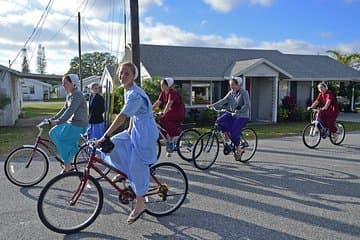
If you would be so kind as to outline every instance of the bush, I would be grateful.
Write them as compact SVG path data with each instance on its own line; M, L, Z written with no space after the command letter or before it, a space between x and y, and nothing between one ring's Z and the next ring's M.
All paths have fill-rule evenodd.
M289 111L283 107L279 107L277 113L277 115L278 121L282 122L288 120L289 115Z
M0 109L4 109L11 101L11 100L8 96L4 94L0 94Z
M216 112L212 110L207 108L207 109L204 110L203 115L203 119L202 119L204 123L208 123L210 124L214 123L217 117L217 113Z

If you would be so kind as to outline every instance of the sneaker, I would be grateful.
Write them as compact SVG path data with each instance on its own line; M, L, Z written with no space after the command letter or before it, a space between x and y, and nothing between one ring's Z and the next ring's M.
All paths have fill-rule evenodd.
M174 146L173 142L169 141L167 141L166 144L166 148L167 152L171 153L173 151L174 147Z

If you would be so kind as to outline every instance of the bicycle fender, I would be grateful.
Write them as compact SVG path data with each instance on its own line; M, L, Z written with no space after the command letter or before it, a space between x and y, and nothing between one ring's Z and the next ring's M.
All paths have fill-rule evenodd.
M49 157L46 151L45 152L42 148L38 147L36 149L40 151L40 152L44 154L48 162L49 162ZM35 148L35 145L22 145L22 147L28 147Z

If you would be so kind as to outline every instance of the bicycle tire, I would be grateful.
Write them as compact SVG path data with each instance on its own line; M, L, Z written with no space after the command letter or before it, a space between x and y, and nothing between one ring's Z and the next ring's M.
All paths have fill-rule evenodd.
M192 153L195 143L201 134L200 133L200 132L194 129L186 129L188 130L183 131L179 137L176 144L177 148L177 152L180 157L184 160L188 162L192 161L193 158Z
M303 131L302 138L303 142L305 146L312 149L318 146L321 140L321 133L317 126L316 127L314 123L309 123L311 124L306 125Z
M194 147L193 154L193 160L195 167L201 170L205 170L211 167L215 162L219 153L219 141L217 137L215 132L207 132L200 136L196 142Z
M243 150L245 150L240 159L237 159L241 162L246 162L248 161L254 156L257 149L258 142L258 138L256 133L254 129L250 128L244 128L242 131L240 138L240 143L242 144Z
M92 147L86 144L82 145L76 154L73 162L75 170L78 171L83 172L88 163L89 159L92 149ZM110 168L100 164L96 164L96 165L106 176L111 170ZM92 171L91 172L92 176L95 177L96 180L99 180L103 177L94 170Z
M5 174L8 180L12 183L18 186L24 187L28 187L33 186L37 184L43 180L47 174L49 166L48 158L44 151L34 147L35 146L22 146L12 151L8 156L4 163L4 168ZM31 164L27 168L26 166L30 156L32 156Z
M336 139L331 135L330 134L330 139L331 143L335 145L339 145L344 141L346 133L345 132L345 128L344 124L340 122L336 122L335 125L336 123L337 131L337 135Z
M57 233L70 234L78 232L84 229L94 222L101 210L103 203L103 192L101 186L95 178L89 175L86 185L79 198L73 206L69 202L78 188L83 178L83 172L68 172L57 176L50 180L41 191L37 204L37 209L38 215L42 223L49 229Z
M186 175L184 171L181 167L174 163L168 162L163 162L153 165L150 169L151 173L149 189L148 193L144 196L144 200L146 207L146 212L150 215L158 217L165 216L170 214L177 210L183 203L186 198L188 191L188 180Z

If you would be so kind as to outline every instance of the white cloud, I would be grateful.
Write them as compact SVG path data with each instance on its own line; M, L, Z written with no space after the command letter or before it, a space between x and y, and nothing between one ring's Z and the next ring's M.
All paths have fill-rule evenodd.
M275 0L203 0L204 2L205 3L209 5L214 9L217 11L225 13L229 12L237 6L241 4L246 4L246 3L254 5L266 6L270 6L274 1Z

